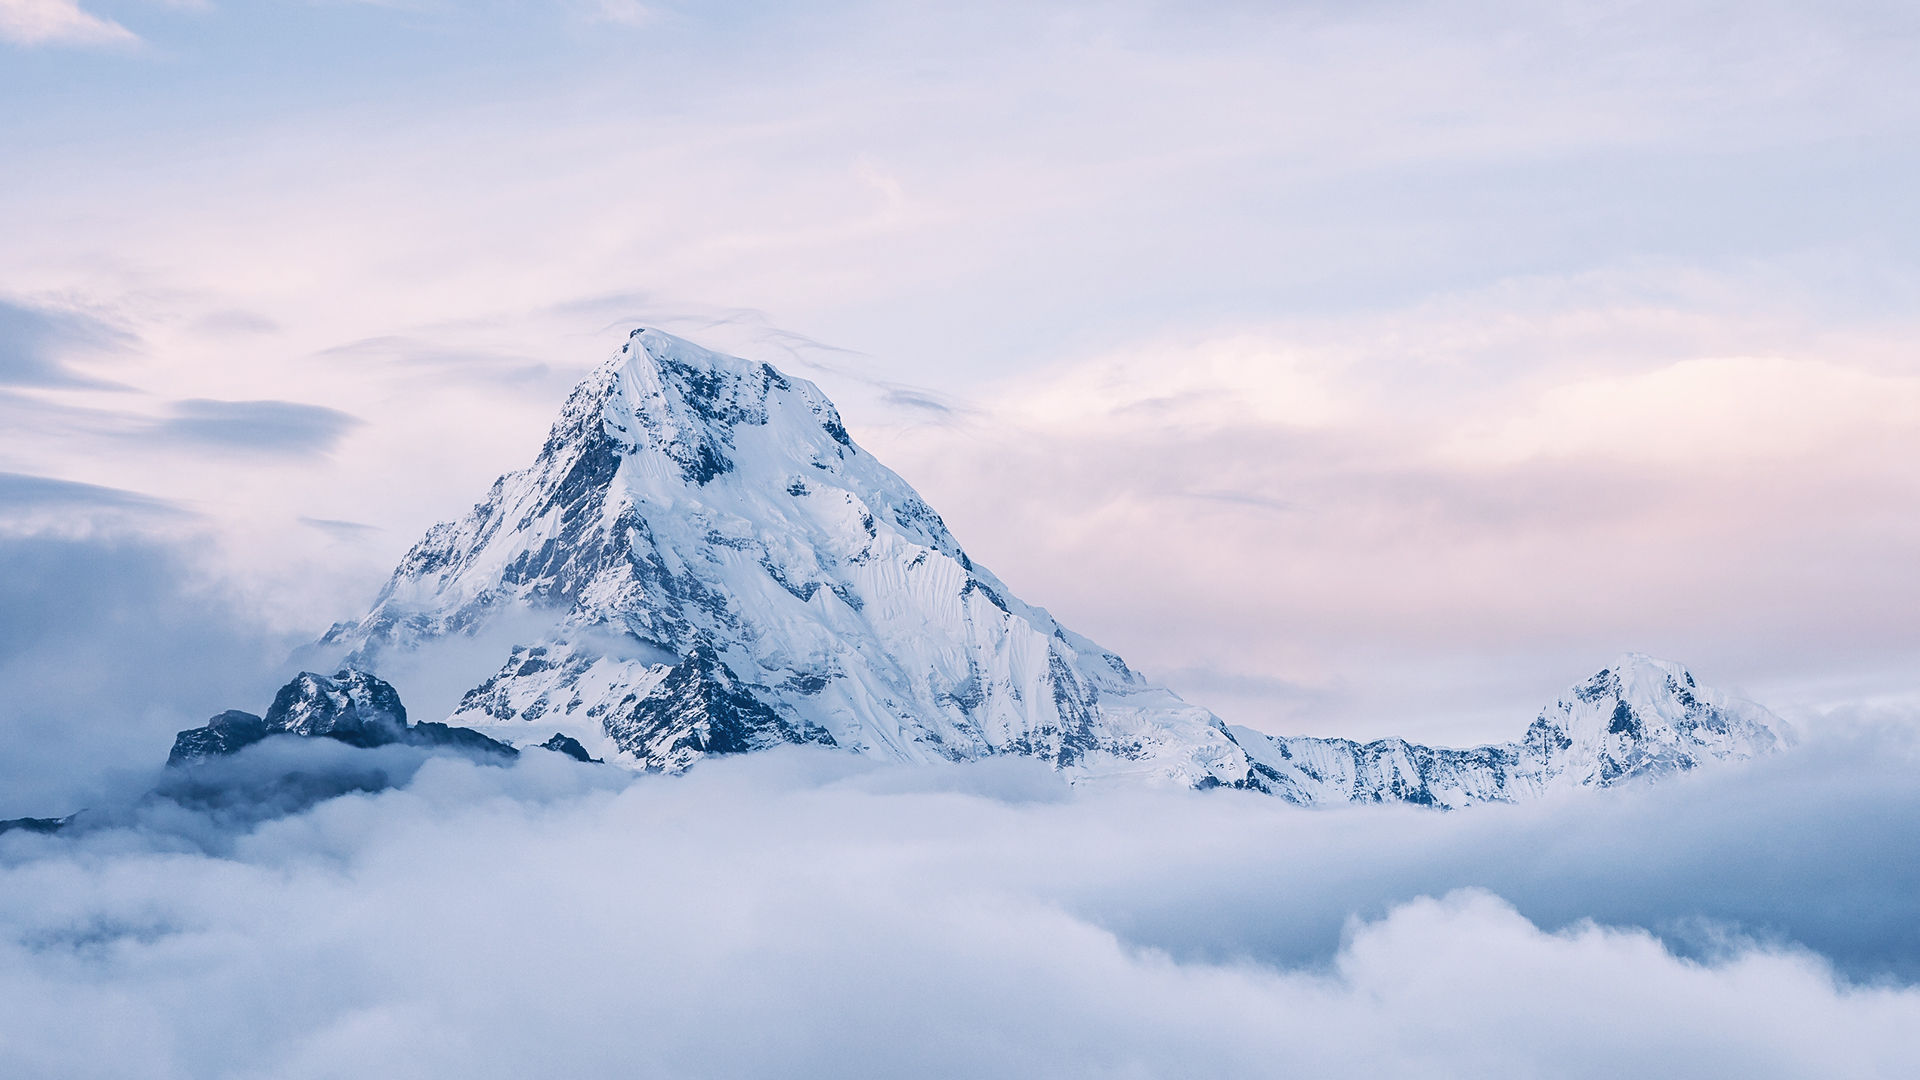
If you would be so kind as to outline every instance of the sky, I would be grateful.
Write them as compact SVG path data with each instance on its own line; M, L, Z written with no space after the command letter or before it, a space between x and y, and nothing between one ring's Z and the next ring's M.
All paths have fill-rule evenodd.
M67 1077L934 1076L1876 1077L1913 1074L1920 1015L1920 782L1920 563L1920 210L1920 9L1901 3L642 4L626 0L0 0L0 819L81 813L59 834L0 830L0 1074ZM1787 716L1802 737L1794 751L1661 782L1443 814L1400 805L1307 810L1231 791L1077 790L1027 759L918 770L805 747L705 762L682 777L640 776L531 749L510 765L278 738L190 771L161 767L175 733L229 707L262 712L308 641L364 610L406 548L534 456L567 389L642 324L781 366L825 388L855 438L917 487L972 553L1022 596L1228 720L1275 732L1465 742L1513 739L1541 706L1627 649L1664 655Z
M58 616L71 641L108 639L85 619L138 620L136 609L217 612L165 640L266 655L361 613L400 554L432 523L464 513L496 475L529 462L568 387L640 323L795 370L834 396L854 436L923 492L971 552L1023 596L1230 721L1278 732L1470 742L1510 738L1559 691L1630 649L1665 655L1812 728L1837 708L1917 700L1920 363L1911 346L1920 305L1918 13L1908 4L1515 3L854 5L0 0L0 544L18 603L0 615L0 638L60 696L45 612L73 582L150 575ZM155 731L262 683L233 658L223 679L122 705ZM10 721L45 734L47 755L83 753L50 711ZM159 651L116 678L190 683Z

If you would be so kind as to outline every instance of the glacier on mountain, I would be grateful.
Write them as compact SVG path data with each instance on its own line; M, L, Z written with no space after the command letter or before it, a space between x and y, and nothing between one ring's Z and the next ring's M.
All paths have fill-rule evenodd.
M1225 722L1136 673L1120 658L1023 601L965 553L934 509L850 437L833 405L815 385L764 365L716 353L657 330L641 329L572 392L531 467L502 477L464 519L435 526L405 557L366 616L334 627L321 643L355 669L376 672L452 639L478 640L506 625L520 637L445 719L521 745L563 738L587 753L637 769L679 771L706 755L811 743L903 762L960 761L1010 753L1044 759L1078 783L1127 781L1258 790L1297 802L1404 801L1445 807L1522 798L1560 787L1611 784L1769 752L1784 744L1784 726L1761 707L1705 691L1677 664L1627 656L1542 713L1518 742L1458 751L1402 743L1273 737Z

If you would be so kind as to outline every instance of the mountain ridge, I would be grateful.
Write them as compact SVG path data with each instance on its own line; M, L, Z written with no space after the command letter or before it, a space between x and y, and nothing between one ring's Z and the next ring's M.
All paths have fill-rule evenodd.
M366 616L332 629L322 643L368 671L504 625L509 613L535 621L489 674L477 678L445 720L518 742L563 736L606 760L645 770L678 771L707 755L804 742L905 762L961 761L1007 753L1041 758L1079 783L1140 782L1248 788L1304 803L1396 800L1448 806L1532 796L1556 787L1611 784L1769 752L1785 744L1766 710L1701 690L1680 666L1631 653L1544 711L1519 741L1453 751L1402 742L1274 737L1226 722L1133 671L1119 656L1062 626L970 558L932 506L852 439L829 398L810 382L643 327L571 392L532 466L502 476L467 516L434 526L404 557ZM1595 733L1595 710L1605 707L1641 730Z

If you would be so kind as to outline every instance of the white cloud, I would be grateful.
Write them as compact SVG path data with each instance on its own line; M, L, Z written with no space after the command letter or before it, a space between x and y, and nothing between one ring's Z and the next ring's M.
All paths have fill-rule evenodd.
M1764 278L1625 269L1609 274L1508 282L1387 312L1291 320L1210 337L1145 340L986 385L941 425L869 426L862 408L843 408L856 434L938 505L972 552L1018 590L1233 721L1280 730L1462 741L1511 738L1544 702L1615 650L1633 647L1686 658L1712 683L1740 686L1786 709L1805 693L1799 682L1843 672L1896 688L1901 654L1919 643L1898 613L1920 600L1904 512L1920 494L1908 462L1920 456L1920 377L1891 327L1872 335L1836 335L1770 292Z
M1896 742L1883 739L1825 760L1815 755L1754 772L1558 804L1447 815L1397 809L1315 813L1227 793L1070 794L1036 763L890 770L827 751L709 762L685 778L630 778L539 754L507 769L434 759L402 790L337 798L304 813L222 834L215 823L149 804L135 826L71 838L7 837L0 845L0 1058L10 1074L77 1076L1100 1076L1131 1075L1868 1077L1912 1068L1920 944L1911 940L1912 871L1904 861L1860 856L1912 834L1916 790ZM1731 914L1791 937L1771 945L1743 937ZM1842 955L1859 981L1840 980L1807 941ZM1678 923L1722 917L1691 940Z
M130 43L137 40L132 33L116 22L89 13L81 9L77 0L0 0L0 39L27 46L56 44L101 45Z
M1547 389L1515 415L1462 426L1436 451L1469 465L1510 465L1541 458L1623 462L1686 470L1774 467L1781 463L1848 459L1854 468L1903 459L1920 449L1920 377L1881 373L1827 360L1760 357L1688 359L1646 372L1573 381Z
M1260 335L1241 334L1184 342L1146 342L1040 377L1005 394L1002 409L1013 420L1054 431L1120 426L1149 437L1166 437L1173 431L1251 424L1323 429L1357 421L1361 405L1339 385L1341 372L1325 353Z
M649 26L657 20L658 14L653 6L642 3L637 0L589 0L581 6L584 17L590 21L634 28Z

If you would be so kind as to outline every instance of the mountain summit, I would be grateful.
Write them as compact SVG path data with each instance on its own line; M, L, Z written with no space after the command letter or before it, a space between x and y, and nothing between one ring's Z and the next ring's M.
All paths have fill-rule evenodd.
M572 393L532 467L503 477L465 519L436 527L407 554L368 616L329 635L358 666L376 669L393 654L451 635L473 634L508 612L537 612L544 628L469 693L449 720L523 738L566 733L600 756L647 769L678 769L707 754L804 741L910 762L957 761L1008 753L1040 757L1078 776L1132 774L1185 785L1247 785L1255 774L1222 721L1141 678L1120 659L1023 602L966 554L939 516L899 477L857 446L820 389L768 366L718 354L656 330L640 330Z
M564 735L598 756L643 770L680 770L703 756L805 742L906 762L960 761L1008 753L1044 759L1077 781L1131 779L1185 786L1251 788L1301 802L1395 799L1444 805L1516 797L1566 783L1600 784L1768 751L1780 743L1770 713L1703 692L1674 664L1628 657L1545 714L1518 744L1465 751L1316 739L1276 739L1226 723L1133 672L1121 659L1024 602L966 554L939 516L903 480L856 445L820 389L769 366L715 353L658 330L641 329L573 391L531 467L502 477L464 519L436 526L406 555L367 616L335 627L323 642L368 672L450 641L480 642L507 631L516 641L446 719L521 744ZM1627 709L1597 735L1592 712L1612 702Z

